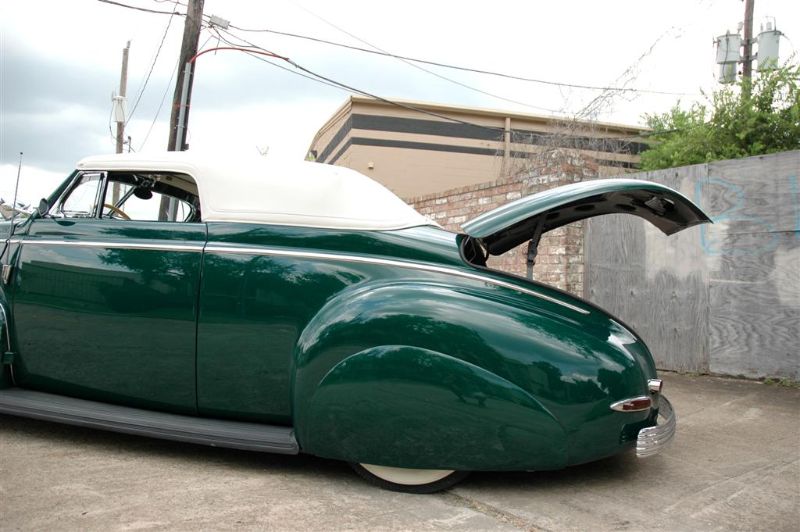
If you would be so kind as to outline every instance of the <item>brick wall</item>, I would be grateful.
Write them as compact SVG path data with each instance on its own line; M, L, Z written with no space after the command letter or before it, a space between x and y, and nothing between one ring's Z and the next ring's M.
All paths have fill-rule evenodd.
M405 199L417 210L451 231L462 232L461 224L487 211L519 198L558 186L595 177L597 172L597 166L589 161L571 159L555 168L547 168L541 172L530 172L527 176L501 180L453 189L438 194ZM584 222L577 222L549 232L542 236L534 269L534 279L581 296L584 290L584 256L583 252ZM490 257L489 267L524 276L526 271L527 242L499 257Z

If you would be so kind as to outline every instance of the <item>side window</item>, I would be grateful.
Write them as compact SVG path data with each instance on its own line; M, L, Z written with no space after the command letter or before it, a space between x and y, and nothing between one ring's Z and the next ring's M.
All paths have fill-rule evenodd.
M124 220L182 222L200 222L200 207L195 184L188 176L149 174L132 174L110 173L101 217Z
M76 183L71 187L63 198L55 206L52 213L58 217L75 218L92 218L95 214L103 175L99 173L88 173L82 175Z

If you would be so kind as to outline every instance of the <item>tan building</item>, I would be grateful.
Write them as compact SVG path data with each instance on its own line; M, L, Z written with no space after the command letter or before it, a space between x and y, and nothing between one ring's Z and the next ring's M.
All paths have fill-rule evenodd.
M645 146L640 136L646 129L638 127L594 122L568 121L550 117L409 101L399 101L400 106L367 97L351 96L317 133L309 149L309 157L319 162L349 167L372 177L406 199L529 173L555 153L578 155L593 161L600 175L618 174L638 167L639 154Z

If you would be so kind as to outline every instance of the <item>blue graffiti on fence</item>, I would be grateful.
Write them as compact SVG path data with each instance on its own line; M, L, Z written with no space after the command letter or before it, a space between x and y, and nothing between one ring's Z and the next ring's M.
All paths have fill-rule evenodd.
M695 202L702 207L704 189L709 186L721 187L732 199L729 205L721 212L709 214L713 222L724 224L738 223L746 225L753 230L746 232L752 235L758 234L757 242L750 241L747 246L726 246L726 234L710 229L708 225L701 226L700 231L701 246L705 254L715 256L724 254L729 255L742 255L759 254L772 251L780 244L780 237L778 232L771 222L761 217L748 213L746 193L742 186L721 178L712 177L705 181L698 181L695 186ZM795 213L794 228L794 238L800 238L800 188L797 175L787 177L791 197L790 201Z

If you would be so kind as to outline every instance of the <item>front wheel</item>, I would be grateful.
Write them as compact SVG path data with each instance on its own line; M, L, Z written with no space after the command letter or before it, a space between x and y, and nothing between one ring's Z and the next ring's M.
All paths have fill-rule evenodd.
M448 470L416 469L403 468L366 464L350 463L351 467L363 478L371 483L384 489L401 492L423 494L432 493L450 488L465 478L469 472Z

